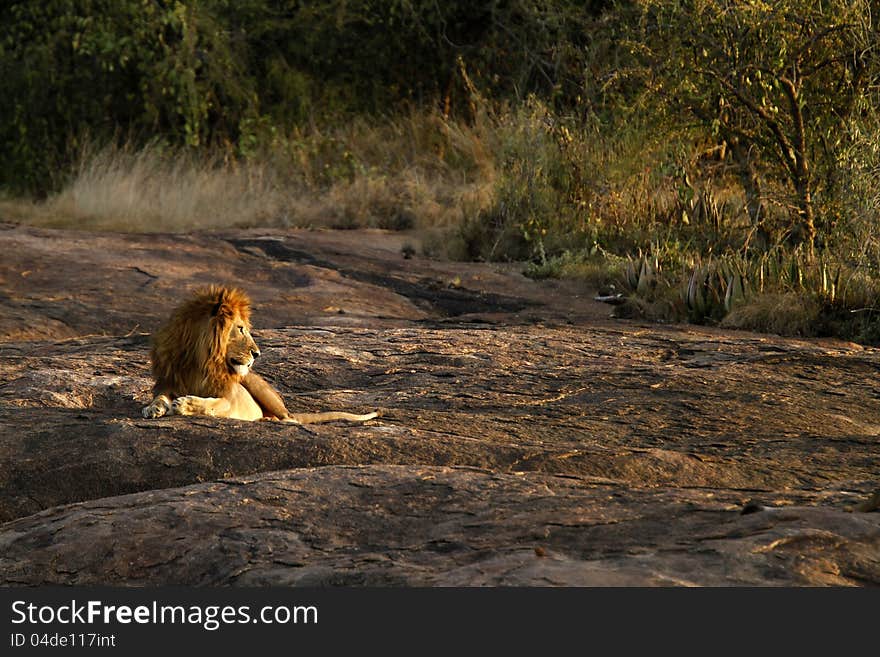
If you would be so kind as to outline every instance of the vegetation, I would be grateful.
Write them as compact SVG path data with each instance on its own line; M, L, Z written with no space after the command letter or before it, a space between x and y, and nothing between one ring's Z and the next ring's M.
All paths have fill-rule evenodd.
M802 335L835 335L870 342L880 341L880 245L876 228L880 219L880 4L873 0L483 0L479 1L373 0L51 0L5 3L0 15L0 185L3 216L46 224L126 230L178 230L227 225L368 226L420 230L427 254L468 259L525 261L530 276L581 276L596 285L614 284L629 295L622 312Z
M689 111L716 140L730 148L746 197L748 212L754 226L761 226L764 217L759 168L790 188L792 213L789 236L813 249L817 236L815 198L818 192L832 198L840 191L834 180L840 136L853 113L867 109L868 91L877 78L870 51L876 46L869 3L846 0L779 1L773 2L644 2L642 8L639 60L648 66L645 75L649 85L667 104L672 102Z

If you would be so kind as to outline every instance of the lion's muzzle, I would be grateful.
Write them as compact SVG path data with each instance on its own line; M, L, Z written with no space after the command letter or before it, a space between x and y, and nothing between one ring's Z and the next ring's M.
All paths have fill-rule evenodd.
M240 376L244 377L248 374L255 360L253 356L246 359L237 358L233 358L229 360L230 369Z

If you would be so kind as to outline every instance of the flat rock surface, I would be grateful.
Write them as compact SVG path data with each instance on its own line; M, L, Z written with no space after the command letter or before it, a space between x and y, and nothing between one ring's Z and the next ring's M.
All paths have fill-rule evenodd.
M408 236L378 231L232 231L191 235L116 235L30 229L6 224L0 232L0 584L477 585L880 585L880 515L869 501L880 485L877 350L839 341L799 340L690 326L657 325L607 319L610 311L574 282L531 282L514 266L441 262L400 255ZM255 336L264 353L256 368L282 392L291 411L382 409L382 417L364 424L290 425L179 417L144 420L139 410L149 399L149 335L193 287L213 282L239 284L253 297Z

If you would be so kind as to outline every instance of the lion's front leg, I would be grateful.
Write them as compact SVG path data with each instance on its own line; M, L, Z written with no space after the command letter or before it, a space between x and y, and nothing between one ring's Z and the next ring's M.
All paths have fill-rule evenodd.
M167 414L172 410L172 404L168 395L160 394L155 397L150 404L142 409L142 413L145 418L157 418Z
M231 407L229 400L222 398L200 397L192 395L177 397L172 403L172 409L175 414L188 416L193 415L203 415L221 417L228 417Z

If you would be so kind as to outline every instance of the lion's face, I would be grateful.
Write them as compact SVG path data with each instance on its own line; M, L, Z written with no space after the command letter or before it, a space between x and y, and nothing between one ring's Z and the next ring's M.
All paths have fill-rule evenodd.
M174 396L189 395L220 397L248 373L260 351L250 334L250 302L246 294L239 289L212 286L197 291L174 311L168 323L157 332L151 353L152 367L157 390Z
M226 362L230 370L242 377L247 375L254 362L255 358L259 356L260 352L250 332L250 328L245 320L236 315L230 323L226 354Z

